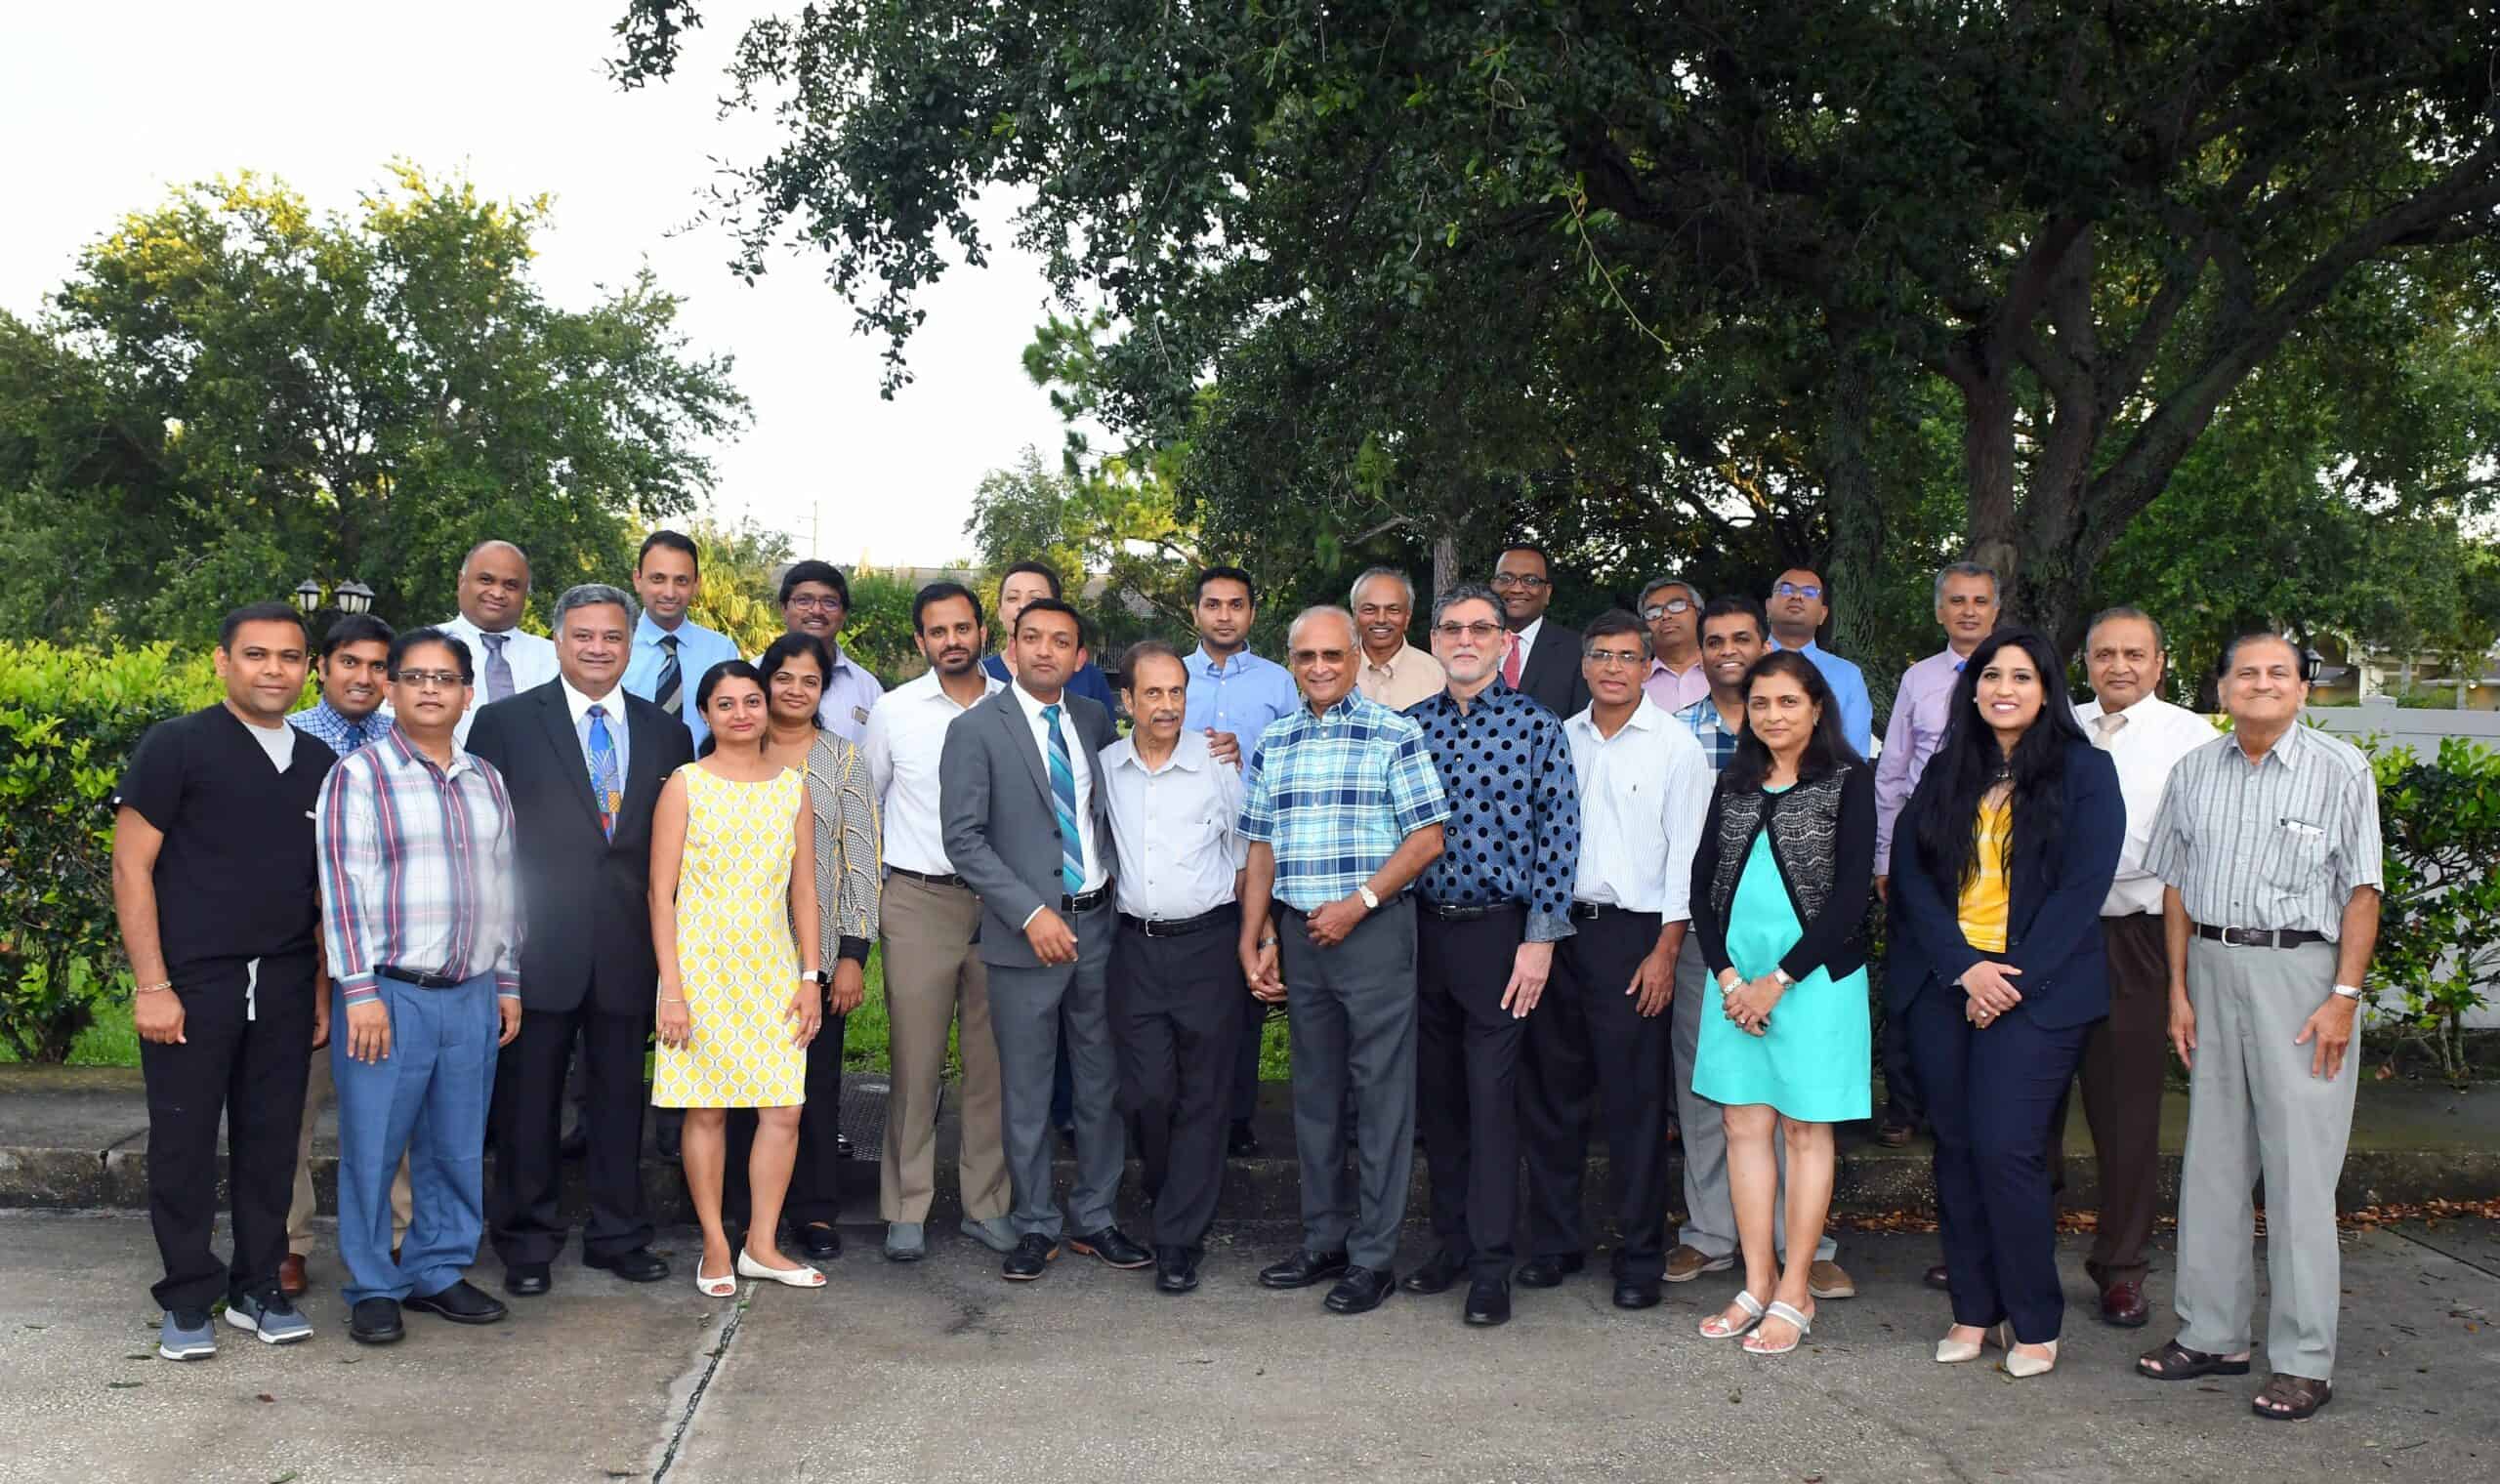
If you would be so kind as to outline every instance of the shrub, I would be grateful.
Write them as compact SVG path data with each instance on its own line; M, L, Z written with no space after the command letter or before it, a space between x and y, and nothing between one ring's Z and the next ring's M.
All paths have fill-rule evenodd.
M2386 881L2381 928L2366 986L2373 1009L2391 1016L2431 1054L2444 1078L2461 1082L2467 1074L2463 1017L2487 1003L2482 987L2500 970L2500 752L2451 736L2440 743L2435 762L2423 763L2409 747L2369 748L2380 793Z

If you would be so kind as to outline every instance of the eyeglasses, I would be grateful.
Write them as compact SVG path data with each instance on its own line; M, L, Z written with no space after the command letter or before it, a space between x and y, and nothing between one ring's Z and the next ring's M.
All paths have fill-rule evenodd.
M1591 666L1600 669L1619 668L1624 669L1638 668L1645 662L1646 655L1637 651L1622 651L1593 650L1587 652L1586 659Z
M1688 599L1677 598L1650 605L1643 610L1643 618L1654 622L1664 616L1679 615L1690 610L1693 605Z
M1791 597L1800 597L1810 599L1820 599L1824 590L1820 585L1811 584L1800 585L1783 581L1777 584L1773 591L1775 596L1784 598Z
M395 683L403 683L419 690L460 688L468 682L461 674L455 671L422 671L404 670L394 673L391 677Z
M1481 642L1489 640L1502 632L1502 626L1497 623L1487 622L1461 624L1454 622L1444 622L1436 625L1434 631L1438 637L1453 641L1466 638Z
M1542 575L1508 573L1496 573L1491 580L1491 586L1496 589L1518 588L1533 591L1551 586L1550 579Z
M846 606L839 597L819 597L812 595L797 595L788 599L786 606L803 611L840 611Z

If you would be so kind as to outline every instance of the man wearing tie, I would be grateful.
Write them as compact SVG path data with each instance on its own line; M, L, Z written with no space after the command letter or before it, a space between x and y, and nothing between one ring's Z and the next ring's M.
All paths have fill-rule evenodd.
M1583 675L1580 634L1545 619L1553 595L1548 553L1533 542L1517 542L1501 551L1490 586L1499 597L1510 637L1499 672L1504 684L1540 702L1558 718L1568 718L1587 708L1591 699Z
M1002 1266L1009 1281L1037 1280L1060 1250L1062 1223L1053 1182L1049 1105L1059 1036L1064 1028L1071 1066L1077 1175L1068 1205L1077 1234L1067 1245L1118 1268L1147 1267L1155 1258L1113 1224L1113 1204L1125 1162L1125 1135L1116 1106L1117 1077L1108 1025L1106 988L1114 923L1111 885L1116 859L1105 817L1101 752L1115 740L1108 711L1064 687L1086 656L1082 620L1064 601L1043 598L1022 608L1014 633L1016 682L973 707L947 728L940 755L940 822L947 858L982 902L979 954L988 968L989 1017L1000 1062L1005 1148L1019 1240Z
M678 532L662 529L647 536L639 553L634 584L645 607L633 635L631 657L624 675L624 690L651 702L686 725L697 754L709 733L694 702L702 679L714 664L742 657L730 639L688 618L688 610L699 588L699 554L693 540Z
M693 755L688 729L620 684L635 632L632 600L613 586L573 587L558 600L555 617L560 674L555 680L477 712L467 746L503 775L515 817L523 914L521 1034L505 1051L495 1082L496 1180L489 1206L492 1242L506 1265L506 1291L521 1296L545 1295L568 1227L559 1206L559 1123L567 1057L579 1033L587 1096L583 1113L591 1214L584 1235L584 1261L637 1283L665 1278L669 1263L647 1248L653 1230L642 1208L639 1171L645 1049L655 1011L657 974L648 923L647 885L651 818L662 783Z
M477 709L554 680L559 673L555 644L548 639L523 632L518 625L525 610L531 584L531 572L524 553L511 542L491 539L479 544L466 556L457 583L458 616L439 626L446 635L461 639L471 649L478 678L472 700L460 722L456 740L464 742Z

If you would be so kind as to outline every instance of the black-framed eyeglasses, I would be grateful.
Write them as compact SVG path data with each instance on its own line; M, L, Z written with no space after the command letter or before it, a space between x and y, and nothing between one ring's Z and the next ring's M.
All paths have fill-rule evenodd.
M794 595L787 602L786 606L804 611L841 611L846 605L840 597L808 595Z
M391 679L396 683L403 683L420 690L460 688L468 682L457 671L428 671L402 670L392 674Z
M1664 616L1680 615L1692 609L1694 605L1688 599L1675 598L1650 605L1643 610L1643 618L1653 623Z
M1801 597L1810 599L1819 599L1823 595L1823 587L1815 584L1796 584L1783 581L1777 584L1773 591L1775 596L1784 598Z
M1491 580L1491 586L1497 589L1514 588L1532 590L1549 587L1551 583L1549 577L1533 574L1496 573Z

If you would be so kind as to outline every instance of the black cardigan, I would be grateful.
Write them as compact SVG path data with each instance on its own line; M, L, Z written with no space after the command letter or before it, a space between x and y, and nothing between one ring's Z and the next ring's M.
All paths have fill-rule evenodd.
M1858 763L1843 766L1834 843L1822 913L1810 916L1791 879L1794 871L1808 866L1788 859L1776 831L1771 836L1772 854L1792 906L1804 928L1803 935L1778 966L1792 980L1802 980L1822 968L1836 980L1864 967L1866 960L1862 927L1873 877L1875 810L1871 768ZM1690 891L1691 920L1708 971L1714 977L1730 966L1725 944L1725 924L1720 918L1727 905L1714 900L1719 864L1724 804L1731 793L1724 776L1712 797L1695 854ZM1770 794L1757 790L1765 799L1760 818L1741 845L1745 851L1796 791Z

